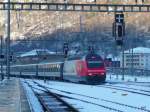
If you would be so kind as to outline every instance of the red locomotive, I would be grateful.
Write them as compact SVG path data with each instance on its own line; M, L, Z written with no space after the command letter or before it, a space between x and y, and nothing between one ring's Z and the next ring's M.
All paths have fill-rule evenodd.
M64 79L69 80L76 82L78 81L79 82L105 82L106 76L106 72L105 65L103 60L99 55L95 54L89 54L85 56L78 56L70 58L66 61L65 61L63 70L64 75Z

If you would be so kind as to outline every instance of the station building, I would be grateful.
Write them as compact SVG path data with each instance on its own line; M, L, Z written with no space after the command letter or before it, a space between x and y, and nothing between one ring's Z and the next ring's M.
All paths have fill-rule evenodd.
M150 48L140 47L136 47L138 48L135 48L124 51L124 61L123 58L123 54L122 52L120 56L121 60L120 59L121 63L121 67L123 67L123 60L124 62L124 67L126 68L130 68L132 67L138 69L150 70Z

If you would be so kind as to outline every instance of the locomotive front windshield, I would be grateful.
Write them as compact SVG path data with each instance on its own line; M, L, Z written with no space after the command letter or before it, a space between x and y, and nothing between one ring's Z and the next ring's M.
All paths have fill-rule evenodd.
M104 66L103 62L99 60L97 61L96 61L90 60L92 61L88 61L87 64L88 68L98 68Z
M86 57L87 63L87 67L90 68L97 68L105 66L104 65L104 64L100 56L96 55L89 55Z

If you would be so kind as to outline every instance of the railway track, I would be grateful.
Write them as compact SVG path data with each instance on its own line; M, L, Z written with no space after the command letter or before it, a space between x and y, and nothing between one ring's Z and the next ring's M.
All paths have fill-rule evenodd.
M142 89L138 89L129 87L125 87L117 86L111 84L109 85L99 85L97 86L96 84L96 87L102 87L109 88L113 89L120 90L132 93L140 94L141 95L150 96L150 91ZM67 83L72 83L77 84L79 83L69 82ZM39 83L35 82L33 82L37 84ZM52 89L54 88L50 88L48 89ZM85 83L84 85L86 85ZM134 85L134 84L133 83L133 85ZM39 84L39 86L40 86L40 85Z
M143 107L132 106L130 105L121 103L114 101L103 99L100 100L111 103L118 105L128 107L126 108L131 108L139 111L146 112L150 112L150 110L147 109Z
M43 108L44 112L79 112L78 110L71 105L66 102L60 97L56 94L54 93L53 93L47 89L43 87L44 88L40 87L41 88L33 87L35 86L30 84L26 81L25 80L26 85L27 83L29 87L31 87L34 93L37 97L39 101Z
M147 109L143 107L132 106L132 105L122 103L110 100L105 99L101 99L97 97L90 96L82 94L74 93L58 89L50 88L48 86L48 89L51 89L59 91L63 93L65 93L65 96L64 94L60 94L56 93L57 95L63 98L71 99L74 100L79 101L81 102L90 104L98 106L112 111L119 112L126 112L122 110L117 108L112 107L108 105L103 105L106 103L108 103L119 106L123 108L129 108L136 111L137 109L137 112L142 112L140 111L145 112L150 112L150 110ZM98 100L96 101L100 101L104 102L102 104L98 103L97 103L94 101L89 100L87 99ZM33 83L35 83L39 86L41 87L43 85L41 85L36 82ZM77 97L72 97L69 95L73 95ZM82 97L82 99L77 98L79 97Z
M131 85L139 87L150 87L150 83L149 82L147 83L123 83L126 85Z
M139 89L131 87L118 86L114 85L105 85L107 86L111 86L121 88L130 90L134 90L146 93L150 93L150 91L148 90L143 89ZM148 88L147 87L147 89L148 89Z
M149 96L150 96L150 91L146 90L138 89L126 87L117 86L111 85L99 85L95 87L111 88L110 89L120 90L128 92L142 95Z
M119 90L126 91L132 93L140 94L141 95L150 96L150 91L142 89L139 89L128 87L115 86L115 85L108 83L110 85L94 85L97 87L102 87L114 89ZM120 83L122 84L126 84L127 83ZM145 87L150 87L150 86L144 86ZM74 82L68 82L70 83L74 83ZM75 84L79 84L77 83L75 83ZM88 84L83 84L86 85ZM133 85L134 85L134 84L130 84ZM106 82L106 84L107 84L107 83ZM127 84L127 85L128 85L129 84ZM135 85L136 85L137 84L135 84ZM140 86L141 86L141 85L140 84ZM143 87L143 86L142 86L142 87Z
M91 97L89 96L76 93L74 93L62 90L56 89L55 90L66 93L69 95L64 95L56 93L54 94L58 94L56 95L62 98L65 98L74 100L89 104L95 105L106 109L111 111L118 112L125 112L118 109L114 108L104 105L98 104L99 103L90 102L90 101L77 98L71 97L69 96L70 94L84 97L85 99L85 97L88 98L95 99L99 99L95 97ZM39 87L43 87L43 86L36 82L33 83L37 84ZM50 89L54 89L52 88L47 88Z
M143 107L139 107L126 104L121 103L114 101L103 99L100 100L106 103L109 103L119 106L123 108L128 108L132 109L136 111L137 109L137 112L142 112L140 111L145 112L150 112L150 110L147 109ZM110 106L103 105L96 103L91 102L86 100L76 98L63 95L57 94L57 95L62 97L65 98L77 100L85 103L91 104L102 107L106 109L108 109L112 111L119 112L127 112L121 109L119 109L112 107L108 107Z
M116 84L120 84L129 85L139 86L146 87L150 87L150 82L112 82L108 81L108 83L106 80L106 84L114 84L112 85Z

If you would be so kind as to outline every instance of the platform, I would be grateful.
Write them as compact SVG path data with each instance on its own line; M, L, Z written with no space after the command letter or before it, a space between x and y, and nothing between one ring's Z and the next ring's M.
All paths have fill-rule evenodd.
M22 85L20 83L19 79L13 78L12 78L8 80L4 80L4 81L0 83L0 112L30 112L30 110L28 102L26 98L26 97L23 87L22 89Z

